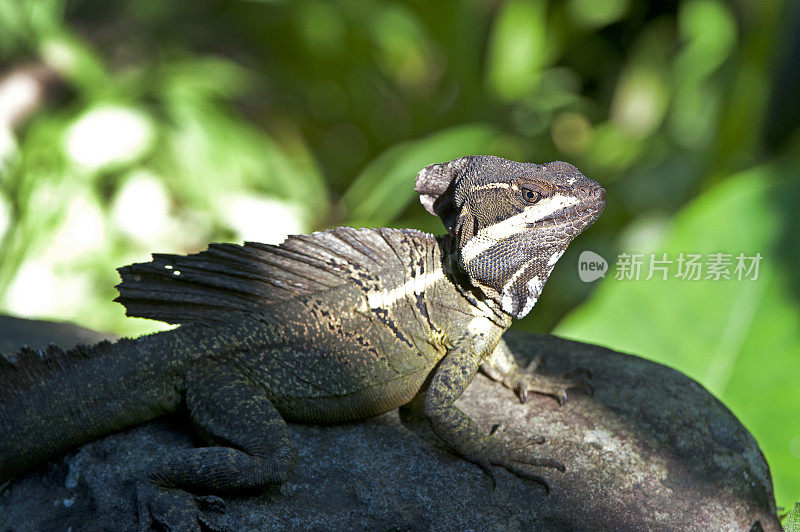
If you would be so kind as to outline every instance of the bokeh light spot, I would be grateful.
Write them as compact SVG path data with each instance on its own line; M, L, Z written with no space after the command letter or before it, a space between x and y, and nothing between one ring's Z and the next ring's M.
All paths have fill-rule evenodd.
M99 106L84 113L65 133L65 148L69 156L78 164L93 170L115 163L132 161L144 153L154 137L152 124L146 115L134 109L110 106Z
M170 198L165 188L159 180L151 174L143 171L139 171L130 176L124 183L114 199L112 210L112 218L122 232L128 236L146 245L152 245L153 241L158 241L169 225L169 216Z
M233 193L222 198L223 216L228 226L235 231L238 240L259 242L273 244L280 244L289 234L299 234L305 232L306 227L301 218L299 209L288 203L272 197Z
M551 135L554 143L558 149L567 154L574 155L583 153L589 145L592 139L592 126L588 119L582 114L575 112L565 112L558 115L554 120L551 129Z
M628 134L638 137L644 137L650 134L660 125L666 111L669 95L668 91L659 73L652 67L641 65L633 68L621 76L619 84L615 93L611 108L612 121Z
M61 225L56 231L52 241L48 246L45 253L47 260L53 263L64 263L77 260L89 253L102 249L107 243L107 237L103 211L91 193L81 193L70 199Z

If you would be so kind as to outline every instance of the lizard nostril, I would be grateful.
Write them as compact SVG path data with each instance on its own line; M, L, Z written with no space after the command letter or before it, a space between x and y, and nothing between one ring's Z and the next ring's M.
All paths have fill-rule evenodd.
M598 200L604 201L606 198L606 193L605 189L601 187L598 187L593 190L594 194Z

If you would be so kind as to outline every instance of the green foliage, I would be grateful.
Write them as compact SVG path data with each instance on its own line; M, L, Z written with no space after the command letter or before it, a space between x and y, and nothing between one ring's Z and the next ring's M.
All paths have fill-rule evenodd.
M800 498L796 423L786 422L798 413L797 365L800 244L796 237L798 117L789 111L796 95L779 73L798 71L790 61L791 11L783 2L688 0L663 5L635 0L527 0L485 1L294 0L108 3L97 0L19 0L0 4L0 308L18 314L74 320L84 325L133 335L157 327L147 321L126 319L114 299L115 267L148 258L150 251L191 252L214 240L280 240L284 234L342 224L411 226L439 233L442 225L419 207L413 192L413 175L425 165L477 152L530 161L569 160L608 189L607 213L562 258L533 314L521 327L536 330L555 330L662 361L700 380L728 404L757 437L771 462L780 505ZM610 258L619 253L762 253L762 275L757 282L621 281L581 282L575 274L577 255L586 248Z

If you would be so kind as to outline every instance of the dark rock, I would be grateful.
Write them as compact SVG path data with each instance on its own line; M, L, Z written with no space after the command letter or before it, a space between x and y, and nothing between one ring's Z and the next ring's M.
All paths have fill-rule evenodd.
M114 336L98 332L69 323L26 319L0 315L0 353L14 352L18 348L25 345L36 348L45 346L51 343L66 347L70 347L80 343L91 344L107 339L114 339Z
M575 391L563 407L549 397L533 396L523 406L509 390L479 375L457 404L486 430L505 419L504 437L521 443L533 435L545 436L546 443L532 447L530 452L565 462L568 471L540 470L552 486L549 496L539 486L499 469L497 488L493 490L487 476L476 466L420 438L401 425L396 411L359 423L328 426L291 425L299 453L299 464L289 482L259 495L226 498L227 512L219 521L232 530L262 530L270 528L336 529L649 529L747 530L758 523L765 530L779 530L769 470L755 440L726 408L698 384L678 372L651 362L594 346L547 336L511 333L506 338L520 360L545 354L549 373L562 373L581 366L593 372L594 398ZM0 530L126 530L136 528L135 482L150 459L198 443L185 419L174 415L96 441L30 471L0 494ZM31 323L0 317L2 346L56 342L65 345L102 337L62 324ZM27 338L14 336L27 330Z

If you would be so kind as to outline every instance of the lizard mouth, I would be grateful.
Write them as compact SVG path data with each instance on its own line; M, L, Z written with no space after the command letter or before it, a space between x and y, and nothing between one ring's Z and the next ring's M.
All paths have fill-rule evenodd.
M555 212L536 221L526 224L526 228L535 228L550 227L560 225L566 225L564 222L570 221L571 226L576 219L588 221L584 227L589 225L597 219L601 214L606 206L605 197L605 191L601 189L602 193L597 194L597 198L590 203L575 207L571 207Z

